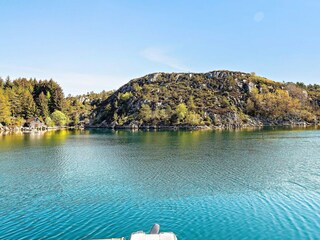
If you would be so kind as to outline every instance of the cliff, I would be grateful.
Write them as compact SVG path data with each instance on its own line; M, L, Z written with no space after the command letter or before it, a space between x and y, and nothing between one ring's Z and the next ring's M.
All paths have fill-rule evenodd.
M91 114L89 127L124 128L163 128L167 127L180 128L232 128L251 127L269 125L296 125L317 124L320 114L320 88L307 88L304 84L280 83L248 73L227 71L223 70L204 73L154 73L132 80L120 88L98 106Z

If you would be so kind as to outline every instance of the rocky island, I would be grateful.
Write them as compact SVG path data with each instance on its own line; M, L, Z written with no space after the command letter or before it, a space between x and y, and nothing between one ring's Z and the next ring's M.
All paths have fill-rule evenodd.
M317 125L320 117L320 85L310 85L306 86L302 83L282 83L273 81L263 77L257 76L253 73L247 73L221 70L204 73L153 73L140 78L134 79L117 90L97 107L90 116L90 122L86 127L109 128L130 128L134 129L157 128L202 128L215 129L238 128L283 125Z

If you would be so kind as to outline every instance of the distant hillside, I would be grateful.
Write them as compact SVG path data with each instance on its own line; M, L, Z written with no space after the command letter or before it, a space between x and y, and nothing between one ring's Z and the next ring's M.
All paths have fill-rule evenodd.
M306 86L302 83L280 83L248 73L227 71L223 70L204 73L153 73L140 78L134 79L120 88L104 101L91 113L90 127L125 128L172 127L220 128L232 128L269 125L308 124L317 124L320 117L320 85L314 85Z

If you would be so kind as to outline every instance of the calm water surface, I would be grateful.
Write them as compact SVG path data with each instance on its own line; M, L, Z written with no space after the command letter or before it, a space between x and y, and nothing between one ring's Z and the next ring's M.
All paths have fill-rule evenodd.
M180 239L190 240L205 239L320 239L320 130L277 130L202 132L162 132L96 131L70 132L66 131L50 132L43 135L28 135L0 136L0 239L84 239L129 236L131 232L139 230L148 231L153 223L159 223L163 231L174 231Z

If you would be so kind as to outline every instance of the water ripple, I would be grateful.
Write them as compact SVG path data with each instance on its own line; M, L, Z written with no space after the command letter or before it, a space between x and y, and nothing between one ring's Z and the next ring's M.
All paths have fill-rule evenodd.
M131 232L139 230L148 231L153 223L158 222L164 231L174 231L180 239L319 239L320 215L319 135L319 131L265 131L262 136L257 137L257 132L147 132L143 133L117 132L97 132L90 135L69 133L63 141L56 141L54 136L33 142L27 141L21 143L13 150L9 143L0 145L0 239L84 239L129 236Z

